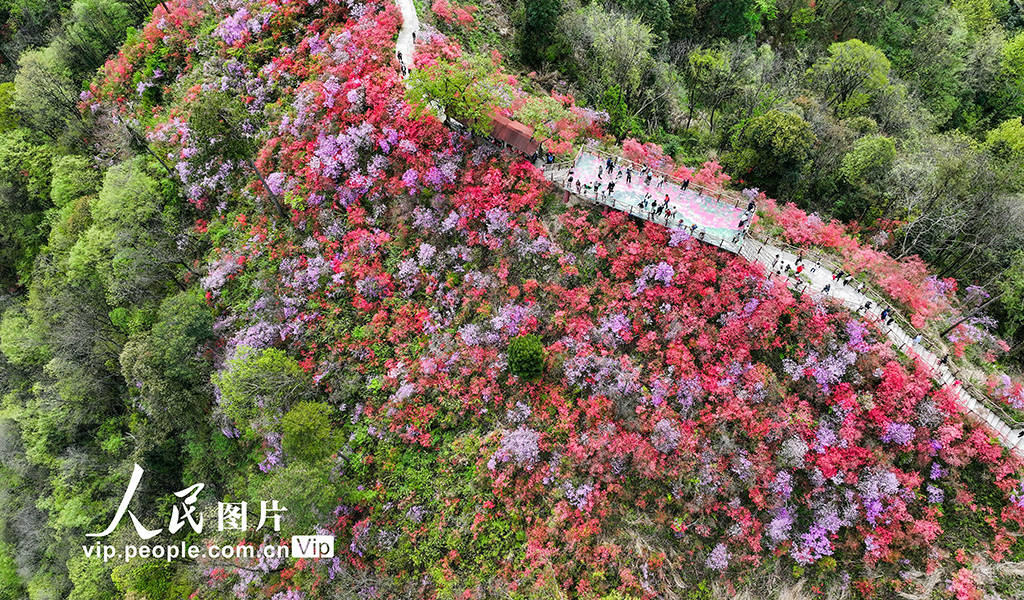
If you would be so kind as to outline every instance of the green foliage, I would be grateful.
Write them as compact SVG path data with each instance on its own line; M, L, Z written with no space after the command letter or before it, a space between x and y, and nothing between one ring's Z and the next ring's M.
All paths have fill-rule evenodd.
M490 126L489 114L500 105L508 89L508 83L498 76L497 66L490 57L470 53L456 60L441 60L431 66L413 71L408 80L408 99L420 115L427 112L431 104L436 104L444 113L446 119L455 118L480 134L487 134Z
M69 271L72 276L82 279L98 275L111 305L139 302L153 295L160 295L172 287L185 288L175 277L185 256L177 245L176 234L184 224L176 197L167 198L165 189L146 157L137 157L107 170L98 195L91 201L90 212L93 222L86 234L80 237L69 253ZM88 190L93 183L85 176L79 176L80 190ZM60 193L68 193L66 185L60 188Z
M963 18L969 30L973 32L982 32L992 27L996 24L996 14L993 0L952 0L952 6Z
M672 10L668 0L618 0L617 3L629 13L636 15L644 22L649 25L654 33L659 34L669 29L672 18Z
M83 233L88 230L92 223L90 207L90 197L82 197L50 214L51 227L46 249L52 255L61 257L62 262Z
M18 574L13 555L13 548L8 543L0 543L0 600L20 600L25 597L26 591Z
M709 127L713 129L714 121L714 112L720 105L723 100L735 94L737 82L732 68L730 54L722 48L693 50L687 56L683 78L687 91L688 110L686 126L688 130L698 107L712 110L709 116Z
M209 398L208 382L210 369L208 361L200 356L201 349L212 336L213 314L197 291L184 291L169 297L160 304L155 323L150 331L134 334L125 345L120 357L120 362L125 381L130 383L139 395L141 408L157 426L165 430L180 430L205 419Z
M198 168L204 166L211 161L250 161L255 152L256 140L244 132L253 126L252 119L242 102L237 96L223 92L213 91L201 94L193 107L189 120L189 127L193 135L209 142L199 145L200 151L189 158L190 163Z
M19 119L17 114L13 109L15 87L13 82L7 81L0 83L0 134L16 129L19 125Z
M509 369L514 375L527 380L534 380L540 377L544 369L545 361L545 350L542 342L536 334L517 336L510 341L508 349L508 363Z
M112 578L118 592L129 597L137 597L149 600L177 600L188 597L193 590L184 575L175 564L155 561L151 562L136 561L126 564L119 565L113 569Z
M281 535L304 534L323 522L337 505L338 499L341 495L334 464L330 461L325 460L316 462L292 461L283 466L275 468L266 480L260 483L259 489L251 491L250 496L278 500L280 506L289 509L281 518Z
M1019 162L1024 160L1024 125L1020 116L1005 121L987 133L985 141L987 150L1001 160L1008 162Z
M1017 250L1010 258L1010 266L1003 274L998 283L999 289L1001 294L999 300L1005 312L1004 325L1009 335L1013 336L1024 323L1024 250Z
M60 208L81 197L93 194L99 189L103 178L103 173L93 167L90 160L83 156L71 155L55 156L52 163L52 178L50 182L50 196L54 205Z
M99 600L112 597L115 591L107 564L100 560L79 554L68 561L68 567L69 575L73 588L67 600Z
M26 587L29 600L61 600L64 582L58 575L47 569L41 569L32 576Z
M14 107L25 119L25 124L55 140L67 140L76 134L82 120L77 108L78 94L71 69L62 62L56 49L48 47L44 49L24 53L19 60L19 68L15 78Z
M608 131L618 139L622 139L626 137L642 135L643 130L637 118L631 111L618 85L612 85L606 91L601 101L600 108L607 112L609 116L609 121L606 127Z
M775 0L721 0L709 4L708 15L709 24L716 35L728 38L738 38L754 36L761 30L764 21L769 21L775 18L776 12Z
M539 64L545 48L552 43L557 19L562 10L561 0L527 0L524 4L523 21L519 31L520 46L524 62L535 65Z
M670 3L671 15L667 37L672 40L689 37L693 34L698 12L696 4L696 0L675 0Z
M843 157L840 171L847 182L852 184L867 183L882 178L891 167L896 155L895 143L891 138L879 135L860 137Z
M43 211L49 207L51 165L53 150L28 131L20 129L0 134L0 220L0 284L10 285L20 279L26 279L31 270L32 261L43 240L43 233L40 227L43 217Z
M34 325L23 307L13 307L5 311L0 322L0 350L11 363L17 365L31 365L43 362L47 356L47 350L43 333Z
M77 79L90 73L103 64L106 58L125 38L125 30L131 23L131 16L127 6L116 0L75 0L65 25L65 32L53 43L59 53L59 58L69 69L73 77Z
M282 433L282 447L287 454L300 460L314 462L327 457L334 451L337 444L337 437L332 427L331 418L332 410L330 406L322 402L301 401L285 414L281 421Z
M736 172L760 182L771 191L785 191L793 189L799 176L807 164L815 139L809 123L796 114L773 110L755 118L739 127L733 138L734 152L726 158Z
M591 98L600 98L608 88L617 85L628 103L635 101L640 95L642 85L653 64L651 53L655 40L650 27L636 18L605 10L600 3L591 3L573 12L565 14L560 18L559 25L570 42L572 68L578 73L577 80Z
M555 133L551 124L568 117L570 113L561 102L550 96L541 97L532 97L516 110L512 115L515 119L534 128L539 139L550 137Z
M226 414L242 428L258 428L260 415L285 412L294 404L312 396L312 382L296 361L281 350L273 348L257 351L242 347L237 350L236 357L229 360L226 369L214 375L213 382L220 392Z
M864 109L868 104L891 85L889 79L891 64L888 58L877 48L858 39L844 41L829 45L828 56L816 62L808 72L808 79L810 86L819 92L827 105L831 106L841 115L853 115Z

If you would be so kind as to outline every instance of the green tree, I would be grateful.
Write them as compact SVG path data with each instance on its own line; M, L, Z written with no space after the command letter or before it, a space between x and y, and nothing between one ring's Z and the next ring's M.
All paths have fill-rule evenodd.
M667 34L669 40L678 40L690 37L695 33L695 24L697 20L698 9L696 0L675 0L669 3L671 12L669 26Z
M967 92L965 73L970 42L969 35L955 11L944 7L908 35L914 41L906 52L894 52L893 61L894 67L907 82L914 95L918 97L934 117L937 125L943 125L949 122L957 112Z
M777 15L776 0L715 0L702 2L706 8L706 20L712 36L733 39L756 36L761 30L764 22L773 20Z
M16 129L19 125L19 117L13 108L14 102L15 84L10 81L0 83L0 134Z
M228 360L226 368L213 376L213 382L220 392L225 412L239 427L256 428L267 423L261 417L285 412L294 404L312 396L313 390L311 380L296 361L279 349L271 348L259 351L242 347L237 349L235 357Z
M0 544L0 600L20 600L25 597L25 590L17 569L13 554L14 549L10 545L5 542Z
M177 600L188 597L192 593L193 589L185 575L175 564L161 561L144 562L140 560L117 566L113 569L112 579L118 591L126 598L144 598L148 600Z
M985 148L994 159L999 168L1005 173L1007 178L1013 179L1018 190L1024 183L1024 125L1020 116L1002 122L998 127L989 131L986 135Z
M881 135L873 135L860 138L856 140L850 150L843 157L840 171L846 181L854 185L876 181L884 177L891 167L896 156L895 142L891 138Z
M0 134L0 285L11 286L20 280L24 283L30 275L32 262L44 238L42 224L46 209L50 207L50 180L53 151L48 145L40 143L32 133L23 128Z
M73 588L67 600L97 600L113 597L116 591L106 563L80 554L75 556L67 563L69 575Z
M998 91L995 98L997 103L993 107L993 113L999 118L1008 118L1014 115L1020 115L1024 110L1024 31L1018 33L1008 40L1002 48L1000 66Z
M1024 250L1019 250L1010 256L1010 266L1006 269L998 282L999 292L999 299L1005 314L1002 325L1008 336L1016 336L1020 331L1021 325L1024 325Z
M524 4L523 23L518 33L524 62L532 65L539 66L543 57L545 49L553 43L553 38L558 17L562 10L561 0L526 0Z
M0 352L14 365L29 365L41 363L48 358L48 350L44 333L31 320L24 308L20 306L15 306L5 311L0 322Z
M636 18L606 10L598 3L590 3L584 7L563 15L558 23L571 45L570 59L578 81L590 98L600 100L608 88L614 85L619 87L627 105L633 107L642 95L644 84L654 65L654 60L651 55L655 40L650 27Z
M131 336L119 358L124 378L138 394L140 408L161 431L179 431L206 420L210 400L209 380L210 363L201 353L203 348L212 337L213 314L197 291L181 291L161 302L152 330Z
M730 52L723 48L695 49L687 55L683 79L686 85L688 106L686 128L690 128L695 111L699 106L708 110L708 128L714 130L715 112L729 99L739 93L738 80L732 68Z
M630 109L620 88L616 85L612 85L606 91L600 102L600 108L609 114L609 119L606 129L619 140L628 137L642 135L643 131L639 121Z
M530 334L516 337L510 341L508 349L508 360L509 370L515 375L526 380L536 380L543 373L545 360L545 352L543 344L537 335Z
M772 110L739 126L733 137L733 152L727 156L727 162L747 179L756 182L771 191L782 193L794 189L798 179L808 161L815 137L808 122L796 114Z
M93 224L71 249L69 256L69 272L75 277L86 278L95 273L102 281L110 306L126 305L165 294L169 288L186 289L179 277L179 271L190 269L185 261L187 246L179 247L179 232L185 228L187 207L155 172L155 166L148 157L139 156L107 170L102 187L89 205ZM83 191L88 191L91 181L85 177L78 179ZM57 193L62 194L68 191L62 186Z
M259 481L251 496L276 499L288 510L281 519L281 535L297 534L312 531L314 527L323 522L337 506L339 497L343 497L338 480L336 465L333 461L322 460L317 462L301 461L292 461L281 467L276 468L267 478ZM361 492L353 489L353 493L365 500L371 499L376 495L373 491Z
M993 0L952 0L952 6L963 18L969 30L973 32L982 32L996 25L997 21L996 16L997 9L996 4Z
M77 80L90 74L103 64L107 57L124 40L126 28L133 24L129 9L122 3L116 0L75 0L64 25L64 31L54 42L60 61L70 69L73 78Z
M70 69L60 61L57 51L51 47L26 53L19 58L19 68L14 81L14 108L31 128L55 140L76 142L83 125L82 117L78 109L79 93Z
M253 161L258 146L255 132L259 130L260 122L258 115L251 114L237 96L225 92L214 91L202 93L193 108L189 120L191 134L204 142L196 145L200 150L188 159L193 171L205 173L210 169L219 169L221 164L226 161L245 164L260 180L280 216L285 214L280 199L268 184L263 174Z
M456 60L439 60L436 64L413 71L408 81L408 97L418 114L425 114L431 105L435 105L443 112L446 123L451 117L459 120L479 134L487 134L490 128L490 114L500 106L509 88L507 83L499 75L496 64L491 58L477 54L468 54Z
M299 460L314 462L329 456L336 448L337 437L333 429L331 421L332 407L322 402L301 401L289 410L282 419L282 447L287 454Z
M834 214L842 219L864 221L870 222L880 215L880 206L881 188L897 154L895 144L891 138L880 135L869 135L856 140L851 147L842 157L839 169L839 174L844 185L838 187L838 196L834 205Z
M844 42L835 43L829 46L828 56L817 61L808 71L808 80L811 87L820 93L826 105L832 107L841 115L852 115L860 111L876 97L890 87L889 75L891 68L890 62L880 50L858 39L852 39Z
M664 34L668 30L671 25L672 19L672 9L668 0L618 0L618 4L628 12L637 15L640 19L651 27L653 33L660 35Z
M62 155L53 157L52 168L52 178L50 182L50 194L53 204L60 208L81 197L94 194L101 186L103 174L101 170L94 168L90 160L86 157L75 155Z

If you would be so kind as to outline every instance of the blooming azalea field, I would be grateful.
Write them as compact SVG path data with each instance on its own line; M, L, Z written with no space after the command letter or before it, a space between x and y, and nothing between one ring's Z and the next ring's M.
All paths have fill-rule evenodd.
M674 231L588 206L565 203L534 166L415 113L406 101L393 41L402 22L397 8L387 0L230 2L166 1L81 96L84 113L98 119L113 113L142 129L151 150L177 175L200 216L193 230L213 248L194 279L217 318L208 355L215 368L213 414L226 443L241 451L235 485L280 491L295 533L335 534L336 558L198 564L197 598L701 598L744 590L761 598L798 581L808 595L978 597L1001 561L1024 560L1024 468L982 428L966 420L949 390L936 388L926 368L897 353L875 326L837 307L795 294L760 267ZM924 294L926 274L857 244L840 231L772 204L768 213L790 239L838 249L853 270L869 270L884 289L924 321L945 310L942 293ZM232 125L256 152L252 164L195 130L197 106L219 93L241 103ZM596 127L600 117L557 98L566 114L554 152ZM254 363L298 382L302 389L237 391ZM540 340L539 376L517 375L509 345L528 335ZM419 62L461 49L438 32L421 33ZM679 173L714 188L729 180L716 163ZM658 148L629 142L626 156L652 165L665 160ZM472 22L472 9L435 1L434 12ZM1019 399L1021 385L998 380L992 390ZM278 543L269 536L243 539L248 544ZM530 103L519 97L509 107L510 114Z

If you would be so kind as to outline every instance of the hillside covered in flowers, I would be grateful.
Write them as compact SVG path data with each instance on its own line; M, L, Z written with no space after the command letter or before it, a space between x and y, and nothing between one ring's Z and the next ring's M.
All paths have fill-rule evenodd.
M0 552L1 597L98 599L541 598L617 599L771 597L791 587L808 598L1012 598L1024 593L1024 464L963 413L950 389L936 386L927 367L893 347L874 323L823 297L796 294L777 275L688 235L562 195L532 163L468 130L451 127L410 99L394 44L403 18L390 0L164 0L102 65L73 102L92 158L54 157L44 179L55 204L40 225L46 237L22 282L24 298L6 305L0 337L5 377L1 457L9 479ZM207 545L267 546L312 533L336 536L333 558L91 560L79 548L107 525L136 463L147 473L130 507L147 526L177 518L175 491L204 483L195 505L208 524L155 539ZM780 227L791 241L840 249L922 324L952 308L923 264L857 246L844 232L763 197L762 228ZM555 93L542 106L559 114L547 149L565 155L588 137L604 139L607 116ZM279 530L218 531L218 502L273 500L288 508ZM475 59L457 38L428 27L416 36L416 67ZM536 92L507 73L499 77L509 115L529 115ZM634 140L625 152L697 174ZM435 1L434 12L471 25L473 12ZM722 187L729 178L709 162L700 181ZM107 541L138 541L127 517ZM1013 395L1014 381L993 377L993 393Z

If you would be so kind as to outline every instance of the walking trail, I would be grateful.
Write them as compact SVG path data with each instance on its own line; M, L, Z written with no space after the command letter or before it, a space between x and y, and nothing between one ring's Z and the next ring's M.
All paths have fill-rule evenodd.
M930 367L932 379L941 386L948 386L958 398L964 410L988 427L1004 446L1020 454L1024 448L1024 430L1012 427L998 415L964 389L951 370L927 347L914 341L917 332L909 333L910 326L902 316L890 308L890 313L897 318L887 325L881 317L884 304L854 287L833 279L836 267L804 258L804 271L793 278L785 275L787 265L795 268L799 255L771 240L759 240L746 235L742 228L730 221L743 210L737 203L723 202L695 186L683 191L666 175L658 175L666 180L667 191L660 189L652 197L659 198L667 193L671 196L673 216L655 215L641 208L642 192L650 191L640 182L639 169L633 173L637 180L631 185L617 182L618 189L612 194L600 194L584 185L578 194L567 180L569 169L574 166L580 170L575 175L591 186L601 181L596 178L596 167L586 162L591 153L581 152L573 162L545 166L545 177L568 193L627 212L642 219L673 227L695 227L693 231L698 239L763 265L769 274L780 271L790 287L802 293L811 293L821 300L828 296L876 323L895 345L910 356L915 356ZM415 47L414 34L421 29L413 0L395 0L404 20L395 47L408 74L413 68ZM830 285L829 293L822 291Z
M407 77L413 68L413 60L415 49L414 38L414 34L419 31L420 26L413 0L396 0L396 3L401 12L403 22L398 37L396 44L396 52L400 55L402 64L406 67Z

